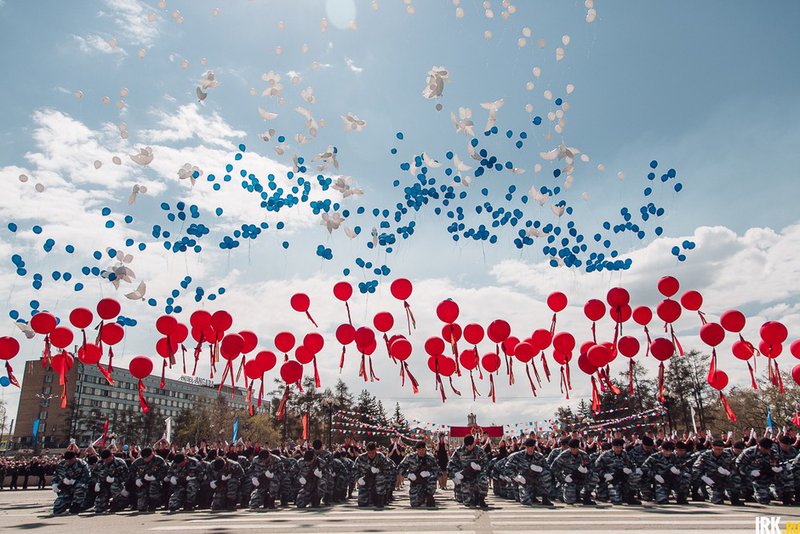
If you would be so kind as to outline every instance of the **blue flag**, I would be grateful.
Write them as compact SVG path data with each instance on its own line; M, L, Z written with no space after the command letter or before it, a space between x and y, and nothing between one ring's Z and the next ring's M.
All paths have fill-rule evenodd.
M766 424L766 427L771 431L769 432L774 432L772 416L771 415L771 405L768 409Z
M37 442L38 432L40 424L40 418L39 420L38 418L34 420L33 425L33 439L32 444L35 448L35 446Z
M234 443L238 440L239 424L239 417L237 416L234 421L233 426L233 432L232 443Z

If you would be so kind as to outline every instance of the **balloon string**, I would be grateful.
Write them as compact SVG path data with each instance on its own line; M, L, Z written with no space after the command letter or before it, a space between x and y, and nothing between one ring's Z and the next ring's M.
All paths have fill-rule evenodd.
M461 396L461 392L455 388L452 379L452 375L449 379L450 385L452 390L456 395Z
M542 363L546 378L549 384L550 380L550 373L546 358L546 355L544 351L542 351L541 358Z
M316 322L307 310L305 313L308 318L316 328L319 328L317 323Z
M320 378L318 370L316 356L314 356L313 359L313 365L315 381L315 386L316 388L320 388L321 384Z
M231 382L231 398L233 399L235 395L235 380L234 373L233 364L232 360L228 360L228 367L230 367L230 373L229 371Z
M143 393L145 391L145 387L142 379L139 379L138 386L138 392L140 404L141 409L143 413L149 413L149 408Z
M720 391L720 399L724 407L727 418L732 422L736 422L736 416L727 401L723 393Z
M550 329L551 338L552 337L555 331L557 318L557 314L555 312L552 317Z
M525 364L526 374L534 397L537 397L536 388L531 377L530 372L530 368L526 365Z
M10 384L15 386L19 388L21 386L20 385L13 373L13 370L11 366L9 361L6 361L5 364L7 375L9 379Z
M593 320L592 324L591 329L594 343L597 343L596 334L596 324Z
M664 391L664 365L662 360L659 366L659 402L665 402Z
M650 346L652 342L650 336L648 327L645 324L644 329L644 331L646 336L647 342L646 353L646 357L650 355Z
M749 370L751 378L751 385L754 389L758 390L758 386L755 378L754 371L753 367L751 366L749 361L747 361L748 370Z
M634 363L633 359L630 359L629 364L629 395L633 395L634 393L634 384L633 375L634 367Z
M345 303L348 319L348 323L352 326L351 312L350 311L349 305L347 301L345 301Z
M492 399L492 402L495 403L496 401L495 386L492 373L489 377L490 379L490 395Z
M536 378L538 386L541 387L542 383L538 370L535 364L535 360L531 358L530 362L532 369L533 367L534 374Z
M414 329L416 329L416 322L412 311L410 306L407 301L404 301L404 305L409 323L409 336L411 333L411 327L413 326Z
M701 320L702 325L708 324L707 323L707 321L703 312L698 310L698 314Z
M242 361L241 359L240 365L236 374L236 381L237 381L241 378L244 366L246 362L246 357L243 353L242 357ZM246 389L248 386L248 378L246 372L244 375L244 385Z
M186 350L185 345L181 344L182 355L183 373L185 376L186 372L186 360L185 356L186 354Z
M471 386L472 386L473 398L474 402L476 400L477 396L480 396L480 394L475 383L474 376L472 370L470 370Z

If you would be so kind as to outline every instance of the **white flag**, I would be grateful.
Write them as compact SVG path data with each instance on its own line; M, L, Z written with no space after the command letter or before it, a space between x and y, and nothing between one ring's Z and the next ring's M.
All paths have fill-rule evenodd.
M171 416L165 419L165 432L163 437L167 442L171 443L172 427L172 420Z
M690 405L691 415L692 423L694 432L696 435L698 431L697 430L695 419L695 411L694 407Z

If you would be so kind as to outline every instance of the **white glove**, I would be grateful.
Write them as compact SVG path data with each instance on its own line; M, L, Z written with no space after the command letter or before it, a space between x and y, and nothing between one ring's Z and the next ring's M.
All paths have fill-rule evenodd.
M232 475L222 475L221 478L222 481L227 481L231 479L232 477Z
M665 481L663 477L661 475L657 474L654 477L655 480L659 483L663 484Z
M305 485L307 482L307 481L304 477L300 476L298 480L301 485Z
M773 472L778 473L782 472L782 470L783 470L781 466L773 466L772 468Z
M106 482L109 483L113 483L115 479L114 477L108 476L106 478Z
M359 478L357 481L358 486L365 486L366 483L364 478L362 477L363 478Z
M706 484L710 486L714 486L714 480L707 476L703 475L701 478Z
M521 484L525 484L526 483L526 479L522 476L520 475L516 475L513 480Z
M264 475L265 475L266 478L271 479L275 476L274 475L271 471L265 471Z
M730 471L721 466L719 467L718 468L718 472L724 476L726 476L730 475Z
M374 474L378 474L380 470L376 467L371 467L371 472Z
M140 488L143 486L143 482L141 479L137 478L135 481L135 485Z
M95 492L99 492L101 488L99 482L97 482L96 484L95 482L94 490Z
M608 473L604 475L604 477L606 481L610 481L613 480L614 477L613 474Z
M642 469L637 467L636 470L636 474L638 475L642 475L643 473Z
M196 479L196 477L188 476L186 478L187 481L191 481Z
M572 483L573 481L571 475L567 475L564 480L565 480L566 483Z
M670 469L670 470L673 474L678 475L680 474L680 470L675 466L672 466Z
M464 475L461 473L463 472L457 472L454 477L454 480L458 480L460 482L462 479L463 481Z
M428 471L423 471L419 474L424 478L426 478L430 477L431 473Z
M162 480L164 481L162 482L166 482L170 481L170 478L172 478L169 475L165 476Z
M632 470L629 468L628 467L624 467L623 469L623 473L627 475L628 475L632 474Z
M537 473L539 473L543 472L543 467L540 466L536 464L532 464L530 467L531 470Z
M322 478L323 473L322 472L321 470L317 468L317 469L314 470L314 475L318 478Z
M260 486L260 482L258 478L256 477L252 477L251 481L253 486L257 487Z
M156 478L154 476L150 475L146 475L142 478L144 478L144 480L151 482L156 480Z
M59 485L55 483L53 485L52 483L52 488L55 493L58 494L60 493Z
M584 474L588 473L588 469L584 466L580 466L576 469L580 472Z
M755 477L759 477L760 475L760 471L756 469L751 471L751 476Z
M72 479L66 478L62 480L63 484L69 486L73 485L75 481Z
M417 477L414 473L410 473L407 478L411 481L415 481L417 478Z
M481 471L481 466L478 464L474 462L471 462L470 465L473 470L477 471Z
M120 493L121 496L126 498L130 495L129 492L125 489L123 489Z
M217 488L217 484L216 480L212 480L210 483L210 487L215 490Z
M177 477L173 476L169 478L169 482L173 485L177 485L178 484L178 480Z

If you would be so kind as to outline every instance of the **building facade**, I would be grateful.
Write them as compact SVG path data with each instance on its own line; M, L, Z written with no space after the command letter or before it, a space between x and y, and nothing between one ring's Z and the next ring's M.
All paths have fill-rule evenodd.
M184 376L179 380L165 379L164 388L160 387L160 377L152 375L143 380L145 387L144 395L151 412L143 414L139 402L138 381L127 369L115 368L112 373L114 384L110 385L96 365L85 365L77 360L66 375L67 408L61 409L62 388L59 384L59 375L48 368L43 368L40 360L26 362L22 383L14 436L15 446L28 448L32 446L34 422L39 418L37 445L41 447L65 447L73 437L78 445L88 445L101 436L104 421L109 420L109 433L129 442L153 442L161 437L166 417L174 418L184 409L190 410L216 401L219 396L223 396L230 409L247 410L246 390L242 388L231 389L228 384L218 390L219 386L204 378Z

